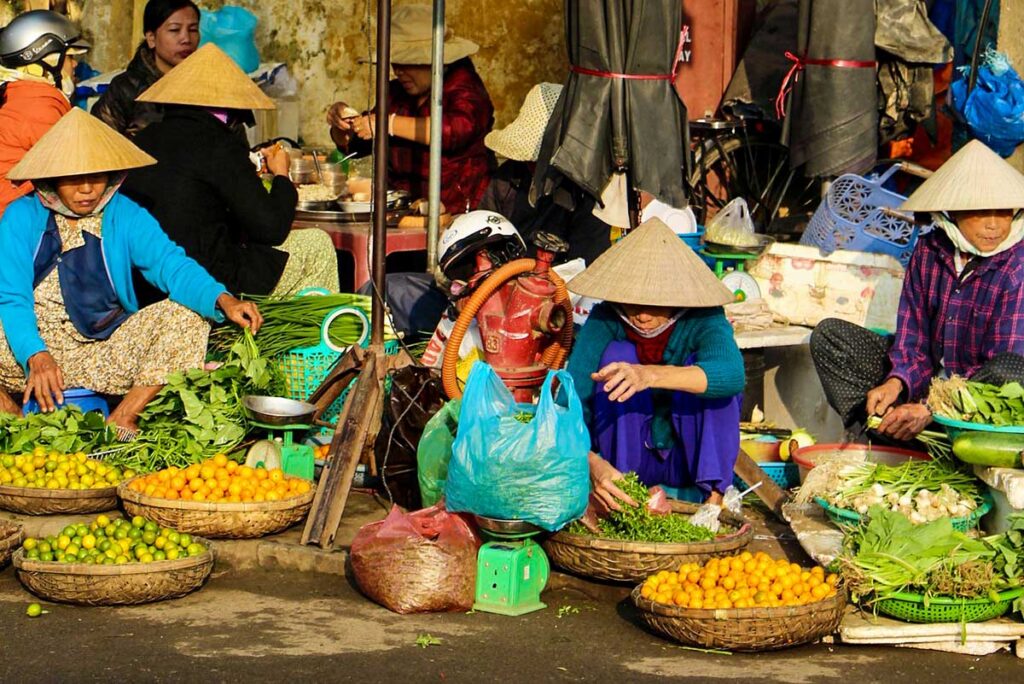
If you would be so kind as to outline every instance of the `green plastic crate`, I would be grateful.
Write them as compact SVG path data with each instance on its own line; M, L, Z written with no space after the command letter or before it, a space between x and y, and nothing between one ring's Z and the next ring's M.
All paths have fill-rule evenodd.
M1008 611L1015 599L1024 594L1024 587L1003 592L998 596L999 600L994 602L988 598L969 599L944 597L931 597L927 599L922 594L900 593L877 601L873 605L880 613L912 623L956 623L981 622L1000 617Z

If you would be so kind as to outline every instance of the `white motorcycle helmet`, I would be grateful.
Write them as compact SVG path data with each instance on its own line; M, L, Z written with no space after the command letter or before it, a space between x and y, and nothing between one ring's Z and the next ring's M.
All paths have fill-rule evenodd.
M476 210L458 216L442 234L439 243L439 268L448 281L466 281L473 275L475 268L475 256L482 248L487 248L496 267L525 255L526 246L520 234L509 220L494 211Z

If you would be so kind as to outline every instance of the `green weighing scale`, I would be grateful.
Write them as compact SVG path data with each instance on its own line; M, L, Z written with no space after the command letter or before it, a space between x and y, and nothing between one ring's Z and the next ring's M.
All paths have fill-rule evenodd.
M479 550L474 610L512 616L517 616L545 608L540 596L547 583L550 572L549 561L541 546L533 541L533 537L545 531L525 521L498 519L475 515L476 522L484 537L488 539Z
M280 468L285 474L310 480L314 480L314 450L312 446L294 442L294 435L306 433L310 430L316 407L309 403L278 397L248 395L243 398L243 405L252 425L267 430L268 438L257 442L248 449L245 465L269 469Z
M704 259L714 261L712 268L715 274L734 295L737 303L761 297L760 289L753 277L746 270L746 262L756 259L764 248L765 244L747 249L707 242L699 252Z

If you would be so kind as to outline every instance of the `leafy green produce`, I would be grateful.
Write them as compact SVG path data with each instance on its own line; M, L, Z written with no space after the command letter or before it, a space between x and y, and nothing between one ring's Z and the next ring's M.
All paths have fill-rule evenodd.
M1022 466L1022 450L1024 450L1024 434L1001 433L991 432L967 431L958 435L953 444L953 452L957 458L966 463L987 466L1013 468L1018 468Z
M230 350L228 360L212 371L196 369L170 375L166 385L139 416L139 437L107 458L109 462L145 473L173 466L180 468L210 458L218 453L229 454L241 444L247 432L247 422L241 401L245 394L280 394L283 390L283 379L277 366L263 357L250 333L246 333Z
M97 412L82 413L77 407L69 406L50 413L37 413L22 417L9 414L0 414L0 453L13 454L28 453L38 446L61 453L95 453L116 442L116 431L107 425L102 415Z
M342 293L329 295L288 298L270 297L246 297L257 303L264 318L264 323L259 332L260 348L267 357L277 357L296 348L315 346L321 343L322 323L331 312L340 307L351 307L361 310L369 317L371 310L371 297L364 295ZM329 328L330 340L339 347L349 346L358 342L363 330L362 322L354 315L343 315L334 319ZM221 327L211 333L211 347L215 352L228 353L241 337L237 328ZM393 333L386 338L394 339Z
M952 419L969 422L999 426L1014 425L1024 425L1024 386L1017 382L1012 382L999 386L969 381L959 376L953 376L947 379L937 378L932 381L929 392L928 404L933 413Z
M846 536L844 554L839 559L844 579L854 598L867 598L868 604L907 591L933 596L972 598L992 595L1020 584L1021 569L1020 562L1024 548L1024 516L1013 516L1011 533L980 539L973 539L953 528L949 517L915 526L903 515L875 505L869 512L869 520Z
M623 505L621 511L611 511L607 517L598 521L599 537L641 542L682 543L709 541L715 538L715 533L705 528L691 524L686 516L673 513L661 515L652 513L647 506L650 497L648 489L640 482L636 473L631 472L624 474L623 479L616 482L617 486L638 504L635 508ZM577 521L570 525L568 531L574 534L593 535L581 522Z

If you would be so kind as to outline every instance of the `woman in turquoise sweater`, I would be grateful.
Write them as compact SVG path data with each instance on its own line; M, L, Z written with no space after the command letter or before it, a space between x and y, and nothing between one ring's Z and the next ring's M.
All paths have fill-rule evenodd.
M149 214L117 192L126 170L154 163L153 159L97 119L74 108L44 135L8 175L10 179L35 181L36 192L11 204L0 221L0 251L6 259L0 277L0 411L17 413L20 409L8 392L19 392L24 403L33 397L44 412L62 403L64 388L83 387L104 394L125 395L109 420L123 429L134 430L136 418L171 373L203 365L209 328L204 318L221 321L226 317L239 325L257 330L262 320L254 304L239 301L169 239ZM170 299L140 310L132 284L132 269L137 269L149 282L170 295Z
M574 293L605 300L594 308L577 339L567 366L582 400L592 442L590 465L593 495L601 507L619 509L621 503L636 504L615 483L624 471L636 471L645 485L698 486L710 502L718 502L730 482L739 446L739 415L744 376L742 358L721 307L734 298L700 259L662 222L654 218L639 227L568 284Z

